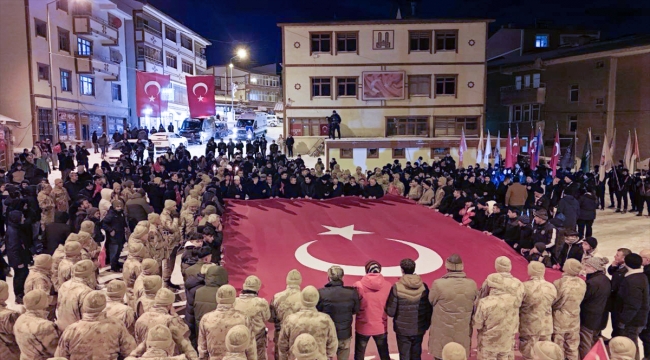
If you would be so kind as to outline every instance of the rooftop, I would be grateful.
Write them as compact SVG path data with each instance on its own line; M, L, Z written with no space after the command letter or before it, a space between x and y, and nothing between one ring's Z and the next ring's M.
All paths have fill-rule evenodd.
M467 18L469 19L393 19L371 20L347 21L312 22L298 23L278 23L278 27L287 27L291 26L293 27L316 26L332 26L355 25L378 25L385 24L389 25L412 24L424 24L447 23L487 23L494 22L494 19L473 19Z

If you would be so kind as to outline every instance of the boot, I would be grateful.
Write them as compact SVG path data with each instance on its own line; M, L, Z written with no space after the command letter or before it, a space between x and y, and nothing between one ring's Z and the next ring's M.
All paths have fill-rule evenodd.
M169 280L165 282L165 286L169 289L173 291L177 291L182 289L181 286L176 285L171 282L171 280Z

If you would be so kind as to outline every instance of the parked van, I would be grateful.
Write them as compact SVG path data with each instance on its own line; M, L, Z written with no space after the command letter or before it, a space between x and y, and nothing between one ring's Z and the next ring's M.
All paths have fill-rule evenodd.
M267 113L261 112L249 112L245 113L242 113L236 123L234 131L235 138L239 140L252 140L267 133Z
M199 144L203 144L213 137L216 139L221 138L226 138L228 134L227 124L214 117L208 117L210 118L200 119L189 118L184 120L181 126L179 133L183 137L187 138L189 143Z
M267 126L272 127L276 127L279 125L279 121L276 115L267 114Z

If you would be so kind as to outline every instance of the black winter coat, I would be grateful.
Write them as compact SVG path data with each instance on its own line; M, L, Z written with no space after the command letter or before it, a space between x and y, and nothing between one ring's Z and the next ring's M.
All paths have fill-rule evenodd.
M392 287L387 301L385 310L387 315L394 318L394 330L397 335L404 336L410 336L423 335L429 328L431 321L432 307L428 300L429 290L426 284L423 283L419 275L405 275Z
M58 246L64 244L71 231L70 227L67 223L68 219L68 214L65 212L55 212L54 222L46 225L43 235L43 241L45 248L44 253L51 255L53 255Z
M106 234L107 240L109 242L117 244L124 243L126 240L126 236L125 229L128 225L123 211L118 212L112 207L111 207L102 222L102 227ZM115 231L114 235L111 235L111 231Z
M590 330L601 330L602 317L607 314L606 307L611 291L611 283L608 277L601 271L586 275L586 292L581 304L580 315L580 324Z
M185 289L187 304L185 311L185 317L184 319L190 330L191 335L190 336L192 340L196 339L198 335L198 330L196 326L194 307L194 302L196 291L200 288L205 285L205 276L202 274L197 274L197 275L188 277L185 281L184 285Z
M557 211L558 214L563 214L565 217L564 227L567 229L575 230L578 217L578 215L580 212L580 205L578 201L571 195L567 195L562 198L558 204Z
M648 280L645 274L641 272L632 274L629 270L622 282L618 292L614 310L616 314L617 324L615 324L618 328L627 327L633 327L644 328L647 322L650 309Z
M378 184L373 185L367 185L363 190L363 196L366 198L375 197L373 198L379 199L383 197L384 196L384 192L383 188Z
M598 202L598 198L594 194L590 193L586 193L580 197L579 202L580 209L578 217L579 220L595 220L596 216L596 211L599 205Z
M7 226L5 238L6 246L5 254L7 255L9 266L16 268L19 267L27 267L27 265L31 259L31 255L26 244L22 241L29 237L25 235L26 233L22 222L21 224L22 214L19 210L12 210L7 217Z
M331 281L323 288L319 289L320 298L317 307L318 311L328 314L332 319L336 327L337 337L340 340L348 339L352 337L352 326L353 316L359 312L360 306L360 300L356 288L344 286L342 281Z

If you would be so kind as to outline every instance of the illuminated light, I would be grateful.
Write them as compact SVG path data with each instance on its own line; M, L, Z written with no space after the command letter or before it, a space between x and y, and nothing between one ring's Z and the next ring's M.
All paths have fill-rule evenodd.
M239 48L236 53L238 58L242 59L246 59L248 55L247 50L243 48Z
M150 108L145 108L144 110L143 108L143 113L147 116L151 115L152 113L152 109Z
M231 69L235 66L231 63L230 62L229 66Z

